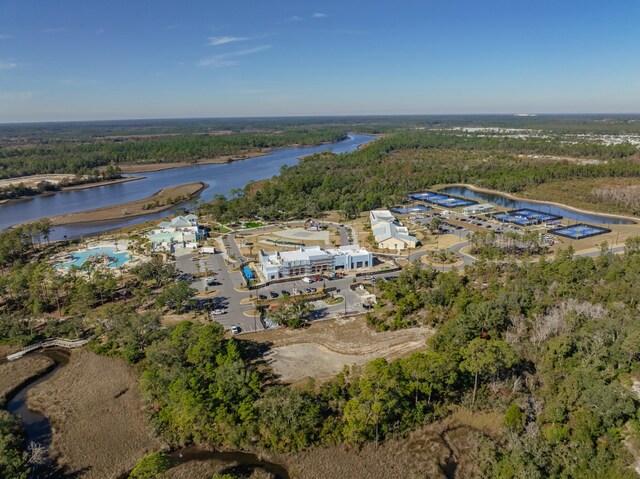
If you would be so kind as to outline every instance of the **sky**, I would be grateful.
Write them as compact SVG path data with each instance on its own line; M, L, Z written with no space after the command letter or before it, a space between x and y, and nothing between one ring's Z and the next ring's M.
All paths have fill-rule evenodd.
M17 122L151 118L340 115L510 113L640 113L640 0L124 0L0 0L0 122Z

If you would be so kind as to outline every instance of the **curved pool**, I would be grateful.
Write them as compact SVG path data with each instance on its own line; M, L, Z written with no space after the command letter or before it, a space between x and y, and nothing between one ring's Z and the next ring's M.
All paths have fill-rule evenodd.
M581 222L603 224L636 224L636 222L630 219L602 214L590 213L577 211L557 205L532 201L514 199L500 194L473 190L465 186L451 186L438 190L441 192L472 199L480 202L491 203L509 209L529 209L547 213L564 217L564 218Z
M114 247L102 247L98 248L94 248L83 251L77 251L70 254L73 259L58 265L56 267L69 269L73 266L80 268L93 256L100 255L106 255L111 261L106 265L111 268L115 268L125 264L132 259L129 253L125 251L117 252Z

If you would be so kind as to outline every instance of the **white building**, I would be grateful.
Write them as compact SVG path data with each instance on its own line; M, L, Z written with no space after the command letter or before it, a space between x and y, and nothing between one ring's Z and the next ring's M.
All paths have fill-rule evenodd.
M303 276L313 276L325 273L333 274L337 270L350 270L371 268L373 264L373 257L371 253L356 246L351 245L333 249L323 249L318 246L303 247L297 250L281 252L269 255L261 250L259 256L261 270L266 280Z
M491 204L476 204L462 208L461 212L466 215L471 215L495 210L495 206Z
M370 220L372 232L379 249L388 249L398 251L410 248L415 248L417 244L417 238L409 234L408 228L402 225L389 210L372 210L370 213Z
M197 241L201 239L203 235L198 223L198 216L191 214L184 216L179 216L175 217L169 221L164 221L158 224L157 228L147 234L152 244L152 250L165 250L172 251L176 245L183 248L197 248Z

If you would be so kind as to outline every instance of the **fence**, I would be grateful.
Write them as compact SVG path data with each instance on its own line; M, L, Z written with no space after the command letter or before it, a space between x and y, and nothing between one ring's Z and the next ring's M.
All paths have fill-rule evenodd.
M31 352L48 347L59 347L67 349L74 349L86 345L90 339L85 339L72 340L60 339L52 339L39 343L31 345L17 352L7 356L7 361L13 361L18 359Z

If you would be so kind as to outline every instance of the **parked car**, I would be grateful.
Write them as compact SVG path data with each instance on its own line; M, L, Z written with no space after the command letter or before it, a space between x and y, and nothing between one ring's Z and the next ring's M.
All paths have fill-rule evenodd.
M304 277L303 279L302 277L302 281L308 284L312 283L313 281L314 280L308 277Z
M237 334L241 332L241 328L239 326L233 325L230 329L232 333L233 334Z
M278 293L277 293L273 291L271 291L270 294L271 298L277 298L279 296Z
M221 315L225 314L226 311L223 309L215 309L210 312L214 315Z
M261 294L258 296L260 300L266 300L267 298L267 296L263 294Z

